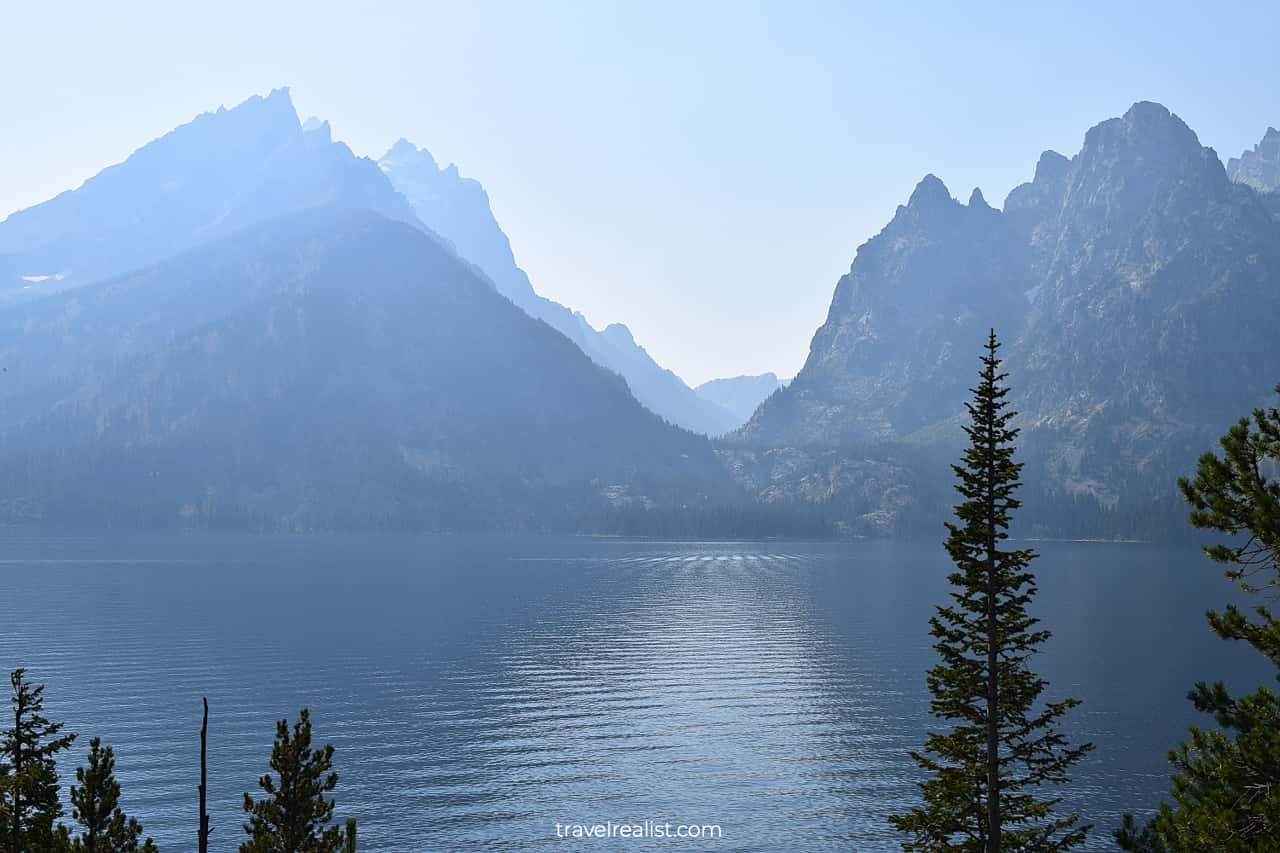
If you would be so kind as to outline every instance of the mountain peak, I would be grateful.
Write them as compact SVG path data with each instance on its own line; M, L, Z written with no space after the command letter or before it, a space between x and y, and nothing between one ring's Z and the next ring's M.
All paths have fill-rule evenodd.
M921 180L913 191L908 202L908 208L917 208L948 203L954 201L944 183L933 174L929 173Z
M1202 146L1196 134L1179 117L1157 103L1143 101L1133 105L1122 117L1106 120L1087 131L1081 152L1072 162L1070 182L1065 203L1075 208L1092 210L1094 215L1077 221L1115 235L1132 226L1155 204L1172 215L1173 205L1196 204L1196 200L1221 199L1228 191L1227 175L1213 150Z
M1198 156L1202 149L1198 137L1179 117L1160 104L1149 101L1141 101L1134 104L1120 117L1101 122L1087 132L1081 156L1087 158L1098 153L1105 157L1113 157L1124 152L1148 152L1165 161L1190 154Z
M1045 150L1041 155L1037 163L1034 176L1035 182L1055 181L1065 177L1070 168L1071 160L1054 150Z
M223 105L219 107L215 114L240 115L268 115L280 117L289 117L294 123L298 123L297 113L292 101L290 89L286 86L273 89L265 96L254 94L229 109Z
M332 134L330 125L328 121L319 119L318 117L312 116L307 119L302 125L302 130L313 144L320 144L327 145L332 143Z
M418 147L402 136L390 147L384 156L388 157L393 156L404 157L416 155L419 151Z
M718 378L705 382L695 388L695 392L698 396L734 415L740 425L748 420L762 402L780 388L781 384L775 373L768 372L763 374Z
M1249 186L1261 192L1272 192L1280 189L1280 131L1273 127L1268 127L1261 141L1252 148L1244 151L1239 158L1230 158L1226 168L1229 177L1232 181Z
M344 144L332 142L327 123L311 119L303 129L286 86L264 95L253 95L233 107L205 113L142 146L122 162L102 170L77 188L6 219L0 228L0 255L20 257L24 272L70 271L60 287L71 287L137 268L227 233L295 211L322 205L371 210L403 222L415 222L412 210L371 163L355 158Z
M440 172L439 166L428 149L419 147L407 139L402 137L395 142L380 159L380 163L387 164L415 162L424 165L428 164L433 171Z
M303 128L286 86L271 90L266 96L255 94L229 108L221 106L215 111L202 114L142 147L131 156L149 156L159 149L185 145L206 145L211 148L260 149L272 148L295 141L303 134Z
M991 210L991 206L987 203L984 196L979 188L975 187L972 192L967 205L971 208Z
M619 323L611 323L601 332L605 337L618 344L624 344L630 346L635 346L634 337L629 329L625 324Z
M1123 117L1125 121L1167 121L1175 117L1168 109L1160 103L1152 101L1137 101L1126 112Z

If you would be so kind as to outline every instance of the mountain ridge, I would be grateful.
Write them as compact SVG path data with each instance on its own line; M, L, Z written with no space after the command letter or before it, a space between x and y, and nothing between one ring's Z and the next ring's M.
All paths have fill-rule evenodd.
M1182 120L1157 103L1138 101L1127 112L1090 128L1076 156L1042 153L1032 180L1011 190L1000 211L982 204L961 205L932 174L923 179L884 230L858 248L851 270L837 285L827 320L815 335L805 365L790 386L771 397L720 450L742 482L766 498L855 507L865 523L889 528L926 502L946 499L920 485L886 509L858 478L835 473L840 466L892 462L903 482L923 482L904 447L958 447L963 404L986 328L995 327L1003 340L1033 504L1085 502L1103 512L1132 511L1172 494L1172 483L1238 416L1266 400L1276 380L1266 366L1280 362L1280 346L1270 332L1280 320L1280 229L1260 194L1228 179L1226 167Z
M517 309L443 246L413 226L366 211L324 207L288 214L141 270L0 311L1 357L19 382L5 384L0 436L3 508L7 517L52 522L224 526L298 530L364 527L427 529L596 529L606 517L708 501L734 502L736 492L704 438L670 426L636 402L620 378L594 364L565 337Z
M355 156L345 144L331 141L327 124L304 131L285 87L254 96L233 107L207 112L142 146L122 162L104 168L77 187L40 204L10 214L0 224L0 270L9 272L8 281L0 281L0 301L14 302L126 272L246 227L296 210L326 205L362 207L403 222L417 222L411 207L382 177L373 161Z
M579 345L595 362L623 376L639 402L674 424L708 435L719 435L739 426L742 420L711 401L702 399L673 372L660 366L636 340L626 326L614 323L602 330L594 329L582 314L537 294L525 272L517 264L508 239L493 214L487 193L478 181L461 176L455 164L441 168L429 151L401 138L378 160L379 166L399 192L409 201L420 220L455 246L459 254L478 266L494 283L498 290L531 315L548 323Z
M744 423L748 420L761 403L781 387L782 383L774 373L767 372L762 374L725 377L710 380L695 387L694 391L700 396L730 411Z

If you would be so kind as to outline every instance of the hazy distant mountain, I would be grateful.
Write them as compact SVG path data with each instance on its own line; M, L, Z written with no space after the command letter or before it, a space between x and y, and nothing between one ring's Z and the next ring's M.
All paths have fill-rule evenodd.
M958 427L986 328L995 326L1007 344L1006 354L1033 495L1130 511L1171 492L1173 483L1234 419L1270 398L1280 362L1280 227L1255 190L1232 183L1218 158L1182 121L1157 104L1143 103L1089 131L1081 150L1072 160L1047 151L1032 181L1013 190L999 212L977 196L962 206L930 175L884 230L861 247L849 273L838 284L827 321L815 336L805 366L793 382L764 403L725 453L741 478L765 497L855 506L872 525L891 525L921 496L903 492L886 504L874 477L851 475L858 465L894 468L898 484L929 480L913 473L926 451L960 443ZM943 455L926 459L937 482L947 478Z
M1079 517L1086 535L1171 497L1173 480L1238 416L1270 399L1280 352L1280 192L1269 188L1276 133L1226 168L1182 121L1157 104L1142 103L1090 130L1074 158L1045 151L1029 180L993 209L976 189L962 205L935 176L926 176L881 233L861 245L799 374L785 388L771 375L714 381L694 391L655 363L622 324L593 330L579 314L535 294L490 210L483 188L405 142L376 164L331 141L325 123L300 124L285 90L195 119L79 187L0 222L0 516L51 521L224 524L292 528L341 527L622 529L618 519L640 513L669 522L703 516L758 533L788 517L801 529L861 532L935 523L951 502L948 465L963 437L959 426L987 328L1001 332L1021 428L1029 517L1050 534ZM715 445L670 423L716 435L749 416L747 423ZM768 518L742 503L741 486L758 500Z
M635 402L620 378L590 362L568 339L517 309L438 242L415 228L372 213L324 208L265 223L140 271L0 311L0 359L8 370L0 394L0 491L6 516L67 522L243 524L266 527L598 528L603 517L637 508L697 507L712 497L724 502L733 491L707 440L670 426Z
M746 422L763 401L782 386L777 376L771 372L757 375L748 375L710 380L696 387L695 391L702 398L716 404L730 412L739 420L738 427Z
M477 182L460 177L455 167L439 170L429 153L401 141L378 163L355 156L345 144L332 142L328 123L313 119L300 123L287 89L277 89L265 97L254 96L234 108L204 114L143 147L122 163L105 169L79 187L34 207L14 213L0 224L0 304L23 301L136 269L248 226L288 213L326 205L368 211L424 227L481 270L501 292L527 312L559 329L598 363L624 375L634 395L650 409L678 425L707 434L720 434L738 425L730 414L696 396L676 375L658 366L621 326L607 334L595 331L580 315L535 294L490 211L487 195Z
M80 186L34 207L11 214L0 225L0 301L29 298L131 270L243 228L292 211L327 205L371 210L396 220L417 221L406 200L394 191L371 160L355 157L345 145L331 141L328 125L320 122L304 132L286 89L277 89L264 98L256 95L232 109L206 113L139 149L122 163L103 170Z
M508 240L492 213L487 193L477 181L462 177L454 165L441 169L430 153L402 139L390 148L378 163L395 188L407 198L421 223L453 244L459 255L479 267L505 296L532 316L542 319L574 341L597 363L624 376L635 397L648 408L675 424L703 434L718 435L737 427L742 422L711 401L700 398L676 374L659 366L620 323L598 332L580 314L536 294L526 274L517 265Z
M1280 131L1270 126L1261 141L1251 150L1243 152L1239 158L1230 158L1226 167L1228 176L1232 181L1244 184L1262 192L1272 192L1280 190Z

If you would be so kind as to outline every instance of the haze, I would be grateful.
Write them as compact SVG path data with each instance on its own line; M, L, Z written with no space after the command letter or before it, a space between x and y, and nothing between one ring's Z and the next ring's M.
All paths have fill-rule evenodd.
M483 182L519 260L540 293L583 312L596 326L624 321L658 361L690 381L771 370L787 377L797 371L857 246L879 230L925 172L934 172L962 199L977 185L996 206L1014 184L1030 178L1038 150L1077 151L1083 129L1143 98L1165 102L1225 158L1253 145L1267 122L1276 123L1277 21L1264 4L1167 4L1167 18L1099 2L1036 10L937 6L914 12L824 4L533 4L156 2L103 4L9 4L0 38L0 109L8 119L0 141L0 216L55 196L200 112L287 84L302 114L324 117L357 153L375 157L403 135Z

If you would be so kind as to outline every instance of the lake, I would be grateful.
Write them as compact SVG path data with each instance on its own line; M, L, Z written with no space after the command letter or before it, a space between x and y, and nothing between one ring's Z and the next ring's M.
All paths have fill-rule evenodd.
M358 817L362 851L526 851L618 849L758 851L892 850L899 840L884 817L917 801L909 749L918 748L931 724L924 672L934 661L926 620L945 593L949 564L940 544L749 542L702 543L541 538L288 537L26 538L10 534L0 556L0 666L28 666L30 679L47 684L46 711L81 736L70 758L59 762L65 784L94 734L115 747L125 806L166 851L195 850L201 696L210 698L209 783L214 850L235 851L243 837L240 801L266 769L276 720L310 707L317 740L335 744L337 817ZM1037 661L1051 697L1076 696L1085 702L1068 717L1071 736L1097 744L1063 792L1069 805L1097 825L1088 849L1114 849L1109 834L1123 812L1150 809L1167 790L1166 754L1191 723L1210 724L1184 698L1195 680L1222 678L1241 689L1261 683L1267 673L1253 650L1213 638L1204 621L1205 609L1237 598L1218 568L1191 547L1040 543L1038 614L1055 635ZM608 822L718 825L720 838L596 842L557 837L557 825Z

